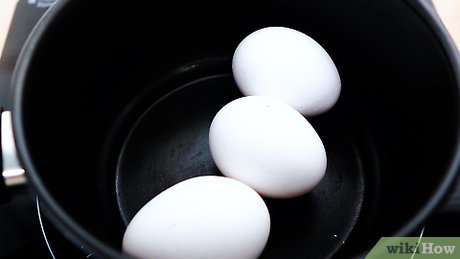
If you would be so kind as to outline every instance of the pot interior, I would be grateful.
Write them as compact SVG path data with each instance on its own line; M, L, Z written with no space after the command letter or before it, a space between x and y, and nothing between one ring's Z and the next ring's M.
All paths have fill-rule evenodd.
M119 250L125 225L143 204L158 193L181 179L202 174L219 174L209 157L207 142L207 128L215 113L228 102L241 96L231 77L231 57L239 42L254 30L269 26L285 26L304 32L320 43L334 60L342 80L342 91L338 104L328 113L309 119L325 143L329 164L326 178L317 190L301 198L287 201L267 200L275 221L264 258L277 258L287 255L298 258L356 254L374 245L379 237L390 235L407 224L440 186L452 158L457 136L457 89L452 69L438 40L413 8L404 1L242 1L220 2L204 1L182 1L144 2L129 6L123 2L73 1L49 28L37 46L27 74L20 102L25 142L36 171L53 197L74 220L97 238Z

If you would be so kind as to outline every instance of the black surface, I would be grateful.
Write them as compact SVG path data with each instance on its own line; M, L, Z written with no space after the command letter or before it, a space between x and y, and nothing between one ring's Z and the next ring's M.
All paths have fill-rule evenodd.
M11 201L5 204L0 204L0 258L31 258L36 256L45 257L50 256L42 236L38 220L36 208L32 197L29 193L15 194Z
M90 11L86 16L81 8L63 20L72 21L56 31L62 36L54 38L55 42L44 49L31 76L40 87L26 96L38 101L27 103L30 113L27 124L30 129L27 141L35 144L33 159L38 168L46 168L45 184L61 205L78 222L99 238L119 246L120 239L113 240L111 227L123 230L121 219L116 218L117 207L111 178L113 164L101 165L97 161L111 161L117 154L116 150L106 149L114 126L126 107L141 89L150 87L153 79L173 68L194 60L224 53L229 54L238 40L230 37L238 26L244 26L245 12L236 20L222 14L210 15L209 19L198 19L199 7L191 6L182 13L181 19L190 18L189 22L168 32L156 26L153 34L152 24L162 24L178 13L158 12L157 8L134 11L137 15L134 20L124 19L121 10L110 6L104 14ZM361 128L376 140L375 147L365 151L363 157L377 149L379 160L363 159L363 164L369 163L368 167L379 169L366 171L366 184L374 182L382 188L366 192L363 207L365 217L361 217L347 246L363 249L381 235L392 232L410 219L433 193L433 186L442 179L449 156L448 146L453 144L451 139L457 127L450 123L456 120L458 111L453 112L454 81L448 71L439 43L409 7L381 1L379 6L367 3L327 3L323 5L313 1L300 8L287 12L290 7L268 4L279 13L288 13L290 18L257 9L253 14L260 20L252 27L238 33L238 38L263 25L279 25L303 28L329 50L341 73L344 90L340 103L341 118L353 128ZM129 131L130 126L143 112L140 107L131 117L121 131ZM235 21L234 27L218 28L223 19ZM69 222L60 216L59 227L69 229ZM208 24L213 21L210 30L201 31L196 29ZM169 50L178 50L177 59L171 59ZM341 17L339 25L332 21L328 17ZM203 40L194 33L202 36L210 33L211 39ZM383 175L383 183L375 177L376 171ZM88 235L82 235L74 227L73 232L88 240ZM294 25L300 20L305 20L306 26ZM408 186L413 180L417 176L416 186ZM415 201L406 209L407 200ZM106 22L97 23L98 15ZM375 210L383 211L382 215L376 215ZM87 179L99 179L98 184ZM103 8L101 3L92 10ZM44 109L50 114L40 114ZM49 102L37 102L48 98ZM223 35L221 29L230 35ZM434 141L433 136L441 136Z

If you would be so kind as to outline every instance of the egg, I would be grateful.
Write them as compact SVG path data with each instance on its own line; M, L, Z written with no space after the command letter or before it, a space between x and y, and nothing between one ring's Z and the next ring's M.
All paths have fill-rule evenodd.
M235 100L224 106L217 114L211 123L209 135L209 143L212 157L217 167L224 175L241 181L254 189L263 196L275 198L289 198L299 196L312 190L321 180L325 174L327 163L326 153L322 141L310 123L298 112L286 104L272 98L257 96L250 96Z
M326 112L337 102L341 89L341 83L339 75L334 63L326 51L313 39L301 32L292 29L281 27L268 27L254 32L245 38L238 46L233 56L232 67L235 80L242 93L247 96L265 96L275 98L288 104L305 116L314 116Z
M138 258L173 259L253 259L258 257L263 250L268 239L270 228L270 218L268 210L262 198L252 189L243 183L229 178L218 176L200 176L183 181L165 190L148 202L135 216L129 224L124 235L122 245L123 250L127 255Z

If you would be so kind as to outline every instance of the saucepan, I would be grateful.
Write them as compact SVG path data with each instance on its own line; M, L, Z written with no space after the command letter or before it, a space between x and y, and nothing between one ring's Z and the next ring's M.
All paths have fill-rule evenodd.
M231 68L232 54L241 40L256 29L272 26L290 27L311 36L327 50L336 65L342 79L342 93L336 106L326 113L309 119L323 141L328 154L328 166L325 178L312 192L294 199L264 199L271 213L272 226L269 239L261 258L321 258L358 256L369 250L381 236L403 236L415 234L427 217L447 199L459 167L459 102L460 70L458 53L431 7L423 0L389 1L385 0L223 1L115 1L59 0L42 18L27 41L16 66L12 86L9 110L3 112L2 121L4 173L8 186L26 181L32 192L39 197L43 213L71 241L90 250L97 257L122 258L121 243L124 230L137 211L148 201L173 184L197 175L221 175L210 156L208 141L209 126L216 112L227 103L241 96L232 77Z

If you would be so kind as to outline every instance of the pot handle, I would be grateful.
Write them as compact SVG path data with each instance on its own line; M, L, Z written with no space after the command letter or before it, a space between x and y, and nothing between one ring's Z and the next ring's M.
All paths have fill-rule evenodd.
M14 188L26 185L25 171L20 164L17 153L15 141L14 140L12 122L12 115L10 111L1 111L1 117L0 124L1 136L0 140L1 142L1 155L2 177L0 177L0 201L8 201L10 197L7 188Z

